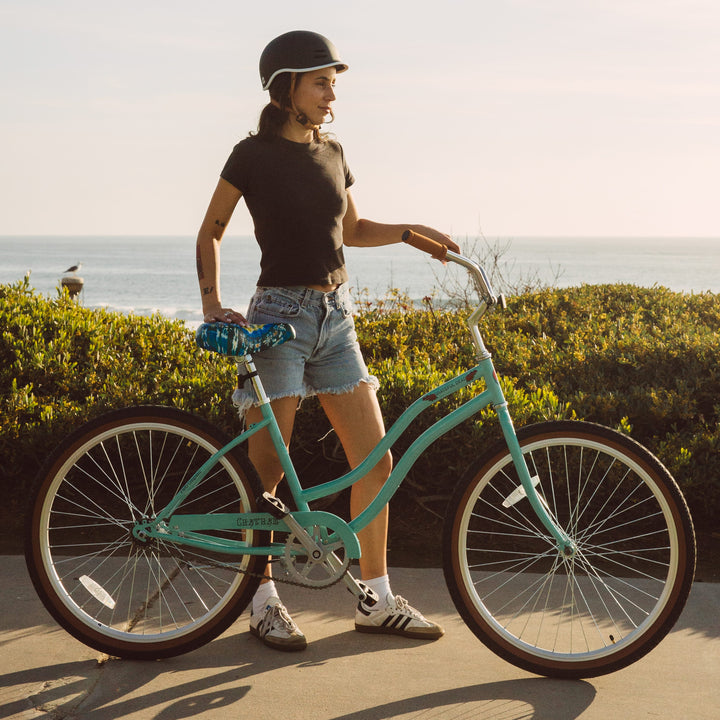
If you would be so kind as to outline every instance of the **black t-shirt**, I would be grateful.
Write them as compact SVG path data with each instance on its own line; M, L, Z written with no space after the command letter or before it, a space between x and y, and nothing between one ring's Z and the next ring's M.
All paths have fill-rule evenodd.
M270 140L247 137L236 145L220 175L241 192L254 221L256 237L262 252L259 286L292 286L314 284L338 284L348 280L343 253L342 221L347 208L347 189L354 181L339 143L329 140L322 142L296 143L280 137Z

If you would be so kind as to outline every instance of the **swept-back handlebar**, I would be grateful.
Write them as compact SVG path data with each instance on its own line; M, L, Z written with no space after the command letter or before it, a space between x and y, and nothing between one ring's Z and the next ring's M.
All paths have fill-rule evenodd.
M444 262L453 262L463 266L468 270L481 301L481 306L484 306L481 314L490 307L499 304L502 308L506 308L505 297L501 294L496 296L493 291L489 280L483 268L472 260L460 254L453 252L446 246L432 239L408 229L402 234L402 241L429 254L434 258Z

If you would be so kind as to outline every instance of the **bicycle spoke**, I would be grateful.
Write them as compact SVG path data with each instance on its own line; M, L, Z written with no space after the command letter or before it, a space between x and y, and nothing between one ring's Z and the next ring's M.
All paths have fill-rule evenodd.
M521 485L510 453L503 451L476 467L457 491L451 509L456 515L451 553L460 571L448 577L463 591L452 596L471 627L482 639L493 638L491 647L522 667L574 677L593 675L632 661L629 648L653 646L653 634L669 630L669 619L658 629L671 584L684 582L684 598L689 588L688 575L678 577L678 536L665 492L672 480L652 456L637 461L634 452L646 452L613 432L583 423L548 422L542 427L567 429L569 435L527 435L523 451L531 478L537 478L536 489L554 521L573 540L573 551L566 556L540 522L529 500L516 492ZM512 501L506 509L501 503L511 496Z
M41 507L39 531L36 536L43 568L47 568L48 603L64 608L56 617L84 642L109 652L136 657L158 657L180 653L227 628L234 615L224 609L248 601L258 580L255 576L262 558L246 555L228 557L217 550L217 539L241 538L246 548L256 544L257 531L231 527L203 532L208 540L206 549L175 545L171 536L154 539L146 533L133 534L138 523L151 523L181 490L183 500L177 504L176 513L196 515L237 512L252 507L257 493L246 478L241 455L222 455L201 479L195 474L224 444L213 439L214 430L188 414L170 409L143 408L133 415L122 410L90 424L86 437L68 447L47 487ZM198 483L186 488L191 477Z

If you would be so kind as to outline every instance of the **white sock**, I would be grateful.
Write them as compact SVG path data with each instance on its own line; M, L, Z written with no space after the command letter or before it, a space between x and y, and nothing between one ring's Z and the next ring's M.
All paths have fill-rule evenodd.
M278 597L278 593L273 581L268 581L268 582L260 584L253 598L253 615L259 615L264 613L268 600L273 596Z
M389 596L389 602L392 602L394 597L392 593L388 573L382 576L361 581L378 595L380 602L373 606L372 610L379 610L384 608Z

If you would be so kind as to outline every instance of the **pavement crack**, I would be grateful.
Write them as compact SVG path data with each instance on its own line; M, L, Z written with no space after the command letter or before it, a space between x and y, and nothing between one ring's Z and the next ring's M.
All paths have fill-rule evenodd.
M102 678L104 668L111 656L103 653L98 656L95 663L83 677L77 676L64 676L43 682L37 693L29 696L28 700L36 711L45 713L48 720L72 720L91 696Z

